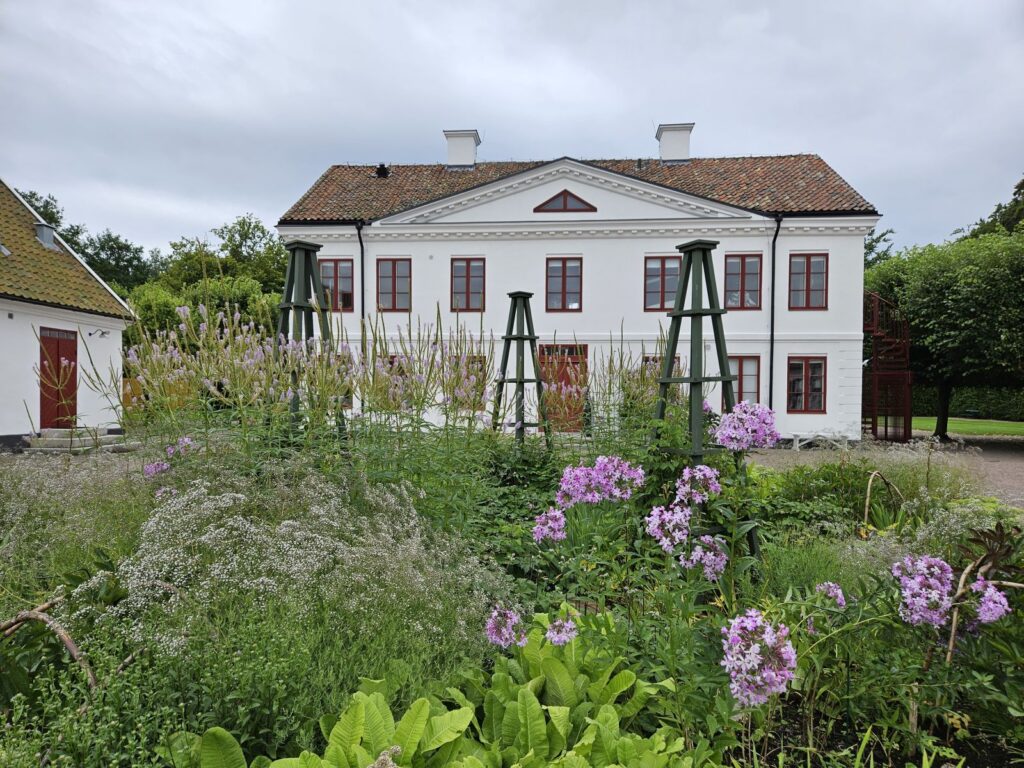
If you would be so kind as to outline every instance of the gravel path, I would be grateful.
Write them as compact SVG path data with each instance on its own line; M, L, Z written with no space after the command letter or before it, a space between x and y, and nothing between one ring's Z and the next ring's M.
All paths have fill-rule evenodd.
M975 478L982 494L994 496L1011 505L1024 509L1024 439L1013 437L967 437L962 444L941 448L949 461L964 468ZM813 465L834 461L844 452L837 449L827 448L802 449L796 452L788 447L754 452L752 461L777 469L783 469L798 465ZM846 451L849 456L870 458L872 454L891 450L882 444L865 442ZM915 433L915 438L927 438L927 433ZM925 451L926 447L921 443L918 450Z

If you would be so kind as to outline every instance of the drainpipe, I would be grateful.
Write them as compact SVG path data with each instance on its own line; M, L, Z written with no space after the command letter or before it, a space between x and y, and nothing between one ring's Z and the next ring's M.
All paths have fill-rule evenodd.
M770 325L768 374L769 378L768 397L768 407L774 409L773 401L774 385L775 345L776 305L776 246L783 218L782 213L775 213L774 218L776 226L771 245L771 272Z
M365 309L366 303L365 282L365 247L362 235L362 230L365 225L365 220L359 219L354 222L359 244L360 297L360 333L361 359L365 359L366 348L365 335Z

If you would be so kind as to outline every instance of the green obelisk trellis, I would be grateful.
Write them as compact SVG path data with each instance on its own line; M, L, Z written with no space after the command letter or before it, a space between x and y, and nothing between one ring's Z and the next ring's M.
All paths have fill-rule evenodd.
M677 287L673 311L669 312L670 322L656 403L654 437L658 436L658 422L664 420L669 387L674 384L689 385L689 421L691 440L690 455L695 463L699 463L705 454L704 437L703 388L704 383L719 382L723 384L726 411L735 406L734 382L737 378L729 374L729 366L722 317L726 310L721 309L711 254L719 242L708 240L694 240L676 247L682 256L681 271ZM705 317L710 317L712 326L720 374L715 377L704 374L704 355L703 322ZM690 351L686 376L672 376L677 352L681 327L684 318L690 318ZM691 300L691 308L685 307L688 288ZM709 304L704 306L705 284Z
M318 315L321 344L329 347L332 337L329 315L329 303L321 280L317 254L322 246L308 241L293 240L284 244L288 254L284 288L279 306L280 314L277 329L278 344L289 339L307 344L314 337L314 314ZM300 404L297 383L297 371L292 371L292 383L293 396L290 403L293 425L297 422Z
M492 422L495 431L500 427L499 418L506 385L514 384L515 437L518 443L524 442L526 427L542 427L549 449L551 445L551 434L544 401L544 385L537 352L537 336L535 332L529 301L533 294L529 292L516 291L507 293L511 300L506 333L502 338L504 343L496 385ZM537 404L538 422L530 423L525 422L525 400L526 386L529 382L535 384L537 393ZM515 374L511 379L506 375L513 342L515 343ZM533 377L526 377L525 358L527 343L532 361Z

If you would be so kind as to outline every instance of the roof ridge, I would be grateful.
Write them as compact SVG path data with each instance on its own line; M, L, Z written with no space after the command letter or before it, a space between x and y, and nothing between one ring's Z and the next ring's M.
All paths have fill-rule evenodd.
M546 159L528 159L480 160L476 162L475 166L499 164L545 164L564 159L569 159L592 163L599 162L634 162L638 160L650 162L665 162L657 157L605 157L591 158L562 155L557 157ZM687 160L700 160L704 161L725 160L759 159L812 158L822 159L820 154L812 152L740 155L704 156L691 157ZM388 167L447 168L447 164L443 162L428 162L400 163L385 163ZM365 168L371 170L376 169L381 163L332 163L328 168ZM669 161L674 165L685 161ZM463 168L458 172L464 172Z

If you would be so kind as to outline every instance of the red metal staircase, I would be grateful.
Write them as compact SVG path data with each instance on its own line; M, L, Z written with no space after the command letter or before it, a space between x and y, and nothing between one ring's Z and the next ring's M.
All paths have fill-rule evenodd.
M896 442L905 442L911 439L911 400L910 341L909 325L896 306L873 292L864 292L864 336L865 358L863 373L862 418L863 428L877 439Z

